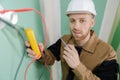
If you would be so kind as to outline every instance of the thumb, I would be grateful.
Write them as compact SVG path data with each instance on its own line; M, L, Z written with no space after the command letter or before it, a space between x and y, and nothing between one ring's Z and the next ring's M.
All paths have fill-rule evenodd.
M38 45L40 50L43 52L44 51L44 47L42 43L39 43Z

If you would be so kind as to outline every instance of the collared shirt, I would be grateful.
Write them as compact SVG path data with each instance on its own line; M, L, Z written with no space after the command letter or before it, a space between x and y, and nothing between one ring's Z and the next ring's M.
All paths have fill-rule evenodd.
M118 66L116 62L116 54L113 48L108 44L101 40L96 36L95 32L91 30L91 36L88 42L83 46L82 45L82 50L80 55L79 56L81 62L74 70L73 68L74 75L75 73L74 80L117 80L117 76L116 74L118 71ZM68 75L69 67L65 61L62 56L63 56L63 52L64 44L62 43L61 42L60 38L57 42L49 47L47 51L46 49L46 54L49 58L50 60L48 64L53 64L54 62L54 60L59 60L57 61L61 60L62 72L63 76L62 80L66 80L66 79ZM61 38L68 44L73 44L76 46L75 42L74 44L74 40L71 36L72 35L65 35ZM113 69L114 67L114 69L111 73L110 70L112 66ZM108 74L105 74L106 71L108 71ZM110 67L109 69L108 69L105 67ZM109 74L110 72L111 74ZM114 76L111 76L112 75Z

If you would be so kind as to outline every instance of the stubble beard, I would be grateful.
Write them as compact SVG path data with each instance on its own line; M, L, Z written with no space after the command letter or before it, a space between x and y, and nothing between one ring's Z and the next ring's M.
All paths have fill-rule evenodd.
M78 35L78 37L73 35L71 31L71 33L76 43L79 44L83 42L87 37L90 33L90 29L86 32L87 33L79 37Z

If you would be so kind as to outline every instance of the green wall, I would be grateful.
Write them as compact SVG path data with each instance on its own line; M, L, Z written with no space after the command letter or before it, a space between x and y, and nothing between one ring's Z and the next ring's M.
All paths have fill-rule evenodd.
M69 22L68 18L65 14L65 12L67 8L68 4L70 0L61 0L61 33L62 35L70 33L69 25L68 21Z
M114 48L116 51L120 43L120 36L119 38L120 34L120 19L119 22L117 26L116 30L113 37L111 44Z
M0 68L0 80L13 80L15 75L15 73L17 69L21 59L24 53L25 48L26 47L22 45L24 44L19 34L13 29L12 29L8 26L7 26L1 30L0 31ZM35 12L31 11L30 12L18 13L19 19L17 20L19 20L17 24L18 29L22 34L24 37L25 40L26 38L23 29L28 27L32 27L34 30L34 32L38 42L42 42L44 41L43 30L43 26L41 20L41 19ZM6 9L12 9L29 8L34 8L40 10L39 5L39 0L4 0L0 0L0 4ZM36 62L30 66L30 67L27 74L27 80L45 80L49 80L49 73L45 66ZM97 14L96 19L96 23L93 29L95 30L98 35L99 35L99 33L103 17L106 4L107 0L94 0L96 6ZM61 35L70 33L69 29L69 25L67 16L65 14L66 8L70 0L61 0L61 33L63 34ZM18 72L18 74L16 80L24 80L24 72L28 64L32 59L27 56L25 53L23 61ZM116 50L118 46L119 43L120 45L120 39L118 36L120 33L120 21L119 23L115 29L117 31L112 31L115 32L112 38L111 39L111 43L112 45L115 49ZM18 27L18 25L20 26L22 27ZM117 18L119 15L116 17ZM41 75L41 79L40 78Z
M19 34L13 29L6 25L6 27L0 30L0 80L14 80L14 77L16 72L21 59L24 53L25 49L24 43L21 38ZM16 26L17 26L19 31L21 32L24 37L25 40L26 38L23 29L29 27L33 28L38 42L42 41L42 43L44 39L43 34L43 29L41 19L35 12L31 11L31 12L18 13L18 18L19 16L18 22ZM0 0L0 4L6 9L12 9L29 8L34 8L39 10L39 0ZM27 80L49 80L49 73L47 69L43 64L39 64L38 62L34 62L30 67L27 73ZM32 59L30 57L29 58L25 52L24 58L17 75L16 80L24 80L24 73L27 66L29 64ZM22 27L18 27L18 25L20 26Z
M95 4L97 13L96 19L96 23L93 29L96 31L97 35L99 35L99 33L102 21L103 17L106 4L107 0L93 0ZM67 6L70 0L61 0L61 14L62 18L61 16L61 21L62 31L61 29L62 33L61 31L62 35L65 34L71 33L70 32L69 28L69 24L68 21L69 23L67 16L66 17L65 12L67 8Z
M116 13L116 14L113 25L110 38L109 40L109 44L110 42L111 44L114 48L116 51L120 43L120 36L119 38L120 32L120 14L119 16L120 12L120 6L119 4L117 12Z

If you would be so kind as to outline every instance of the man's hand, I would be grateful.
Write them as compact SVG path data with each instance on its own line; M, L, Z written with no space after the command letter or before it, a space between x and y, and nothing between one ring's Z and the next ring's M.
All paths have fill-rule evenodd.
M30 45L28 41L25 41L25 44L27 48L26 50L28 54L28 56L35 59L36 58L37 58L34 51L32 50ZM38 46L41 52L41 54L44 49L44 47L42 43L39 43Z
M64 53L63 57L69 66L70 67L74 69L75 68L80 64L80 61L78 53L74 46L75 45L68 45L64 47Z

